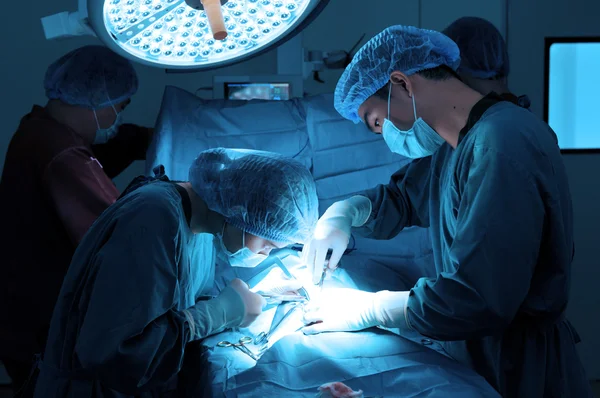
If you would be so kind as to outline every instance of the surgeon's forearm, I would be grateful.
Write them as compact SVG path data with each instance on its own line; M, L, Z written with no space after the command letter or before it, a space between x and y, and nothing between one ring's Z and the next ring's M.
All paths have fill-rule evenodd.
M362 192L360 196L368 198L371 208L369 216L361 226L353 228L353 232L361 236L368 238L384 240L393 238L405 228L410 225L408 215L410 212L409 207L406 202L402 197L397 195L386 185L380 185L372 189Z
M102 375L102 381L114 388L124 390L141 391L167 382L180 372L187 344L194 339L189 325L190 319L184 312L173 309L154 319L137 319L128 324L105 324L100 328L96 326L90 327L84 323L77 340L75 353L82 368L98 370ZM92 322L97 320L97 314L92 315L88 312L87 316Z
M335 203L328 208L322 218L324 219L342 217L350 219L352 227L362 227L371 215L372 207L370 199L365 196L357 195Z
M389 184L381 185L360 194L369 198L372 204L372 214L363 227L356 230L359 235L375 239L392 239L406 227L416 226L423 227L429 227L429 215L430 191L429 186L431 178L431 156L415 160L403 167L392 175Z
M229 328L239 326L243 320L245 311L243 302L238 293L230 287L226 287L217 298L206 301L200 301L190 308L183 311L187 319L190 330L190 341L198 340L217 333Z
M95 156L103 166L105 172L111 179L116 177L120 174L135 161L140 160L145 160L147 151L153 137L153 129L131 124L123 124L119 129L118 135L104 144L97 144L92 146L92 150Z
M379 325L390 328L413 329L408 322L407 313L407 303L410 292L408 291L397 292L385 291L380 291L375 294L375 307L377 310L377 318Z

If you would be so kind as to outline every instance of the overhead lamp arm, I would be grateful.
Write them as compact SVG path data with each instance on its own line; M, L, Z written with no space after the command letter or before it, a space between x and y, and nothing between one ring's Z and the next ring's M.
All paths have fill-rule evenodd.
M87 5L87 0L78 0L78 11L72 12L62 12L41 18L42 25L46 39L48 40L87 35L97 36L89 24Z
M44 17L41 20L45 36L47 40L55 39L86 35L96 36L94 32L84 19L82 19L80 14L78 11L70 12L65 11L60 13Z

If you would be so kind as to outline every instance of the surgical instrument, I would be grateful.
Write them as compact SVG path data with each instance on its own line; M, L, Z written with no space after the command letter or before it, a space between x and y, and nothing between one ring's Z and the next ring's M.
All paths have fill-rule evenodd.
M275 263L283 272L289 279L296 279L278 257L275 257L274 260ZM298 293L302 296L308 301L310 301L310 297L306 289L302 287L302 288L298 289Z
M239 339L239 342L236 344L232 343L228 341L221 341L216 345L219 347L232 347L239 350L244 353L246 354L256 361L258 360L256 356L250 350L250 349L244 344L252 342L252 338L248 336L244 336Z
M259 294L268 301L271 300L279 302L296 301L303 301L307 298L303 296L299 294L300 295L295 295L291 294L287 295L283 294L282 295L276 294L270 294L260 293L261 292L257 293Z
M299 307L297 303L287 303L279 306L276 311L273 320L271 327L268 333L262 332L258 334L254 340L254 345L266 345L269 341L270 336L274 333L285 320ZM292 308L288 309L287 307L291 304ZM280 317L279 321L276 319ZM280 314L284 313L283 316Z
M321 278L318 284L320 291L322 291L323 285L326 275L327 269L329 268L325 267L324 266L322 273Z

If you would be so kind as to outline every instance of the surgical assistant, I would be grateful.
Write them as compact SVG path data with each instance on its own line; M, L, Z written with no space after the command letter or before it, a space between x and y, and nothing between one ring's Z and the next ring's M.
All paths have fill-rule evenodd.
M250 292L246 283L236 279L214 299L198 300L214 283L214 256L205 256L204 237L213 235L218 252L234 265L257 264L256 258L264 258L273 248L303 242L311 236L318 217L316 189L309 171L302 164L273 153L219 148L202 152L191 167L188 182L170 182L159 167L156 178L135 180L118 201L102 214L78 247L64 282L52 320L46 352L39 366L40 372L35 392L35 397L143 397L174 396L187 388L178 378L188 344L231 327L248 326L261 312L265 301L260 295Z
M323 321L305 328L305 333L362 329L379 325L413 330L440 341L451 356L476 370L505 397L542 397L553 396L592 397L590 386L575 348L579 336L564 315L568 302L573 251L573 216L567 176L554 131L530 112L493 93L483 96L461 82L455 72L460 62L458 47L440 32L394 25L373 38L357 53L338 83L335 95L336 110L354 122L364 121L372 131L382 134L391 151L417 159L393 175L389 183L332 205L319 220L314 238L303 255L314 271L313 282L317 282L327 249L334 249L329 266L334 267L349 242L350 230L373 239L390 239L409 226L430 227L437 277L420 279L409 292L356 293L345 289L324 292L324 301L305 313L305 322ZM375 93L387 93L387 102ZM360 306L351 296L360 294Z
M484 95L494 92L498 94L504 99L526 108L530 108L530 101L527 95L517 96L509 91L507 81L510 70L510 65L507 45L499 30L490 22L482 18L474 17L462 17L453 22L442 32L456 43L460 51L461 63L457 71L462 80L470 87Z
M52 313L63 279L76 247L98 216L118 198L119 193L111 179L117 176L135 160L143 160L152 137L152 129L130 124L121 124L121 114L127 108L138 88L137 74L129 61L102 46L85 46L65 54L48 67L43 85L49 102L44 106L34 105L30 113L24 116L10 142L0 182L0 217L5 233L0 245L3 258L0 264L0 357L12 379L14 388L19 389L29 377L34 354L43 352Z

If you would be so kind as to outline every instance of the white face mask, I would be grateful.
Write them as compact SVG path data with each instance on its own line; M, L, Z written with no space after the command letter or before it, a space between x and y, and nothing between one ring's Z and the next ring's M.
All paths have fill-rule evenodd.
M412 127L408 130L404 131L399 129L389 120L390 114L390 104L392 85L390 82L388 98L388 118L384 119L384 123L382 129L384 139L390 150L393 152L409 158L420 158L428 156L432 154L446 141L438 134L421 118L417 118L415 99L414 92L412 98L415 121Z
M96 134L95 139L93 143L96 144L104 144L117 135L119 128L122 124L122 120L121 113L117 112L113 105L112 107L116 114L116 118L114 123L109 127L105 129L100 128L99 122L97 116L95 109L94 112L98 128Z
M258 254L253 252L245 246L245 233L243 230L242 239L242 248L234 253L231 253L225 246L223 240L223 236L226 224L226 222L223 227L223 232L217 235L220 246L221 251L226 255L231 266L236 267L249 268L253 268L257 266L265 260L266 260L268 256L262 254Z

